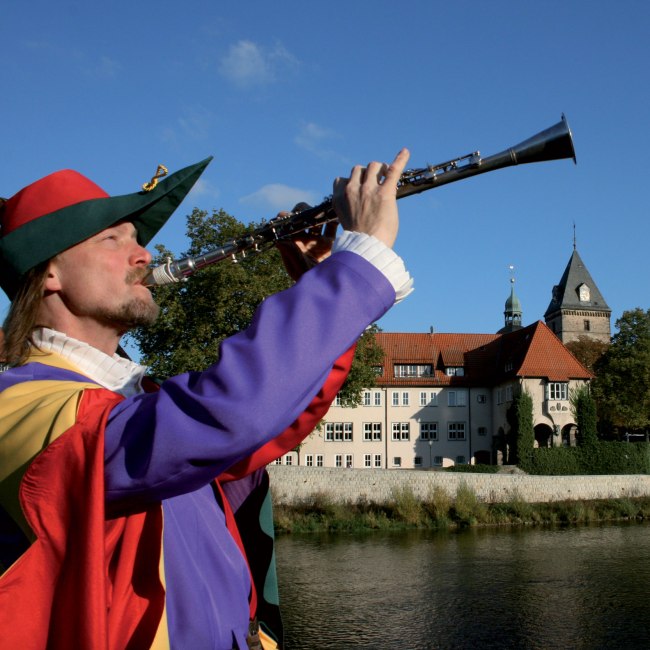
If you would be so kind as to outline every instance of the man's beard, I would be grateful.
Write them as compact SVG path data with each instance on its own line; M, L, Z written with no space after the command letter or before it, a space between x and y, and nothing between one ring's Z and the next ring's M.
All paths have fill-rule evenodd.
M100 319L117 327L125 332L138 327L152 325L156 320L160 311L159 307L151 297L147 300L136 298L132 298L121 305L116 307L112 307L100 308L96 316ZM126 283L130 285L140 281L148 274L148 269L137 268L127 273L126 279Z
M125 332L138 327L152 325L156 320L160 311L159 306L152 300L147 301L137 298L133 298L119 306L111 308L109 307L101 309L95 314L98 319L115 326L119 329Z

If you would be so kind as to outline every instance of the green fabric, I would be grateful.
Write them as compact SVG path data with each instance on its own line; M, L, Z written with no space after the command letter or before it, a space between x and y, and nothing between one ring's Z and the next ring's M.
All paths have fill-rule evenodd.
M184 168L161 180L152 191L90 200L81 202L32 220L0 239L0 285L10 298L15 293L21 276L38 264L50 259L61 252L122 220L131 220L138 231L138 242L145 246L162 227L196 182L212 158L210 157L196 164Z

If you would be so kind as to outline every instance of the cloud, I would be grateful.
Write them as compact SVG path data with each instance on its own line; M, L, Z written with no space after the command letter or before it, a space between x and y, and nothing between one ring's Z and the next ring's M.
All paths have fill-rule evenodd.
M112 78L116 77L122 66L116 61L106 56L102 56L98 64L96 64L95 71L96 75L101 77Z
M200 177L187 195L192 198L207 197L213 199L220 197L220 190L208 181Z
M318 201L314 193L308 191L290 187L282 184L268 184L251 194L240 199L240 203L244 204L276 211L291 210L297 203L304 202L313 205Z
M211 134L211 130L215 120L215 115L211 110L198 105L183 108L182 114L177 117L173 125L164 127L161 135L164 142L176 144L180 141L194 140L195 141L204 141L209 140Z
M339 153L337 149L332 147L330 143L333 141L339 141L343 139L340 134L334 130L319 125L313 122L305 122L300 126L298 134L294 138L294 143L303 149L323 159L334 160L338 162L349 163L346 157Z
M279 76L288 70L296 67L298 63L294 56L279 43L271 48L265 48L249 40L241 40L235 44L230 46L229 50L219 63L219 73L240 87L248 87L266 85L276 82Z

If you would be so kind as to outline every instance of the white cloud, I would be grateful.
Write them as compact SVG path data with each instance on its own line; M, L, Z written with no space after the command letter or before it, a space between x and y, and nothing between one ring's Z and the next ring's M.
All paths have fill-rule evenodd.
M228 52L221 60L219 64L219 72L225 77L240 86L245 87L264 85L275 82L280 74L284 73L288 69L297 66L298 62L284 46L278 43L273 48L265 48L249 40L241 40L229 48Z
M342 139L340 134L334 130L319 125L313 122L306 122L301 125L298 133L294 138L294 143L301 148L310 152L323 159L327 159L345 163L349 162L346 157L339 153L337 149L331 145L333 141L339 141Z
M199 178L188 194L188 196L195 197L208 197L212 199L217 199L220 195L220 190L217 188L208 181L202 178Z
M297 203L305 202L311 205L315 204L317 200L314 193L308 191L290 187L282 184L268 184L251 194L242 198L240 202L245 204L277 211L291 210Z
M122 66L118 62L111 58L106 56L102 56L99 62L96 67L96 74L101 77L107 77L112 78L116 77Z

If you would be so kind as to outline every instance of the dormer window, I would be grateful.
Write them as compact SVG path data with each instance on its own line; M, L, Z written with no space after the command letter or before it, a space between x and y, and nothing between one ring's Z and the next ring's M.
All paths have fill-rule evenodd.
M464 368L462 367L447 367L445 371L447 376L464 376Z
M430 364L423 364L419 365L415 364L394 364L394 377L428 377L433 375L433 366Z

